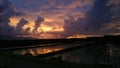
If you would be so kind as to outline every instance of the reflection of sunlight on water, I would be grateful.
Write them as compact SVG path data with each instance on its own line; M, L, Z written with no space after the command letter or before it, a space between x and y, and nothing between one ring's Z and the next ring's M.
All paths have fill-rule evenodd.
M92 45L94 46L90 45L92 46L79 47L75 49L70 50L60 53L57 54L52 56L47 57L47 59L51 59L54 58L69 62L79 63L86 64L96 64L96 63L100 64L111 65L115 67L116 68L120 68L120 46L112 44L101 44L99 45L94 45L96 46ZM29 54L33 54L31 55L35 56L47 53L61 50L67 48L78 46L77 44L67 44L69 45L65 45L53 46L47 47L35 48L24 50L15 51L15 52L13 53L22 55Z
M14 51L14 54L24 55L29 54L33 55L34 56L35 56L48 53L58 51L63 49L75 47L80 45L79 43L77 44L76 44L72 43L74 44L71 43L69 44L61 44L63 45L55 44L57 45L53 44L41 45L39 46L44 46L46 47L41 47L28 49L20 50ZM56 46L51 46L51 45L55 45ZM48 47L48 45L49 45L49 46Z
M15 51L14 54L24 55L29 54L33 55L34 56L35 56L48 53L58 51L64 49L73 47L81 45L79 44L66 44L58 45L56 44L55 46L51 46L41 45L39 46L47 46L45 47L41 47L28 49L20 50ZM47 44L50 45L54 45L52 44ZM56 47L56 45L57 45L57 46Z
M23 50L19 50L14 52L14 54L20 54L21 55L30 54L34 56L43 54L52 52L57 51L63 49L62 47L43 47L41 48L34 48Z

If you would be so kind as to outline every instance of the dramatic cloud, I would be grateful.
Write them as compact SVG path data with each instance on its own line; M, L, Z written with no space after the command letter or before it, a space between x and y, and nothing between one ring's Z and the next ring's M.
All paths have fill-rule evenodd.
M30 22L26 21L28 20L22 19L21 19L17 25L16 28L16 33L19 34L24 34L23 27L25 25ZM28 32L28 29L25 30Z
M1 9L0 14L0 35L8 34L9 36L9 33L14 29L10 26L9 25L10 20L9 19L12 15L13 17L14 10L13 12L13 8L10 2L6 0L1 0L0 5L0 11ZM11 7L10 8L10 6L11 6ZM12 14L11 15L11 13L12 13Z
M37 20L35 22L35 30L39 29L38 28L44 20L44 18L42 17L37 17Z
M93 3L92 9L87 13L87 18L88 22L86 26L87 26L86 29L86 31L95 32L97 32L98 33L103 26L111 22L112 20L112 16L111 11L110 11L112 6L110 5L109 7L107 4L107 0L95 0Z
M114 14L118 12L119 12L118 9L118 8L115 7L118 7L114 5L116 5L116 3L111 3L111 5L109 0L95 0L93 3L92 9L87 13L87 18L88 22L86 26L86 29L85 30L92 33L97 34L110 34L108 33L112 31L110 30L105 30L105 29L108 25L109 23L113 23L117 25L116 23L118 18L119 20L120 18L119 14L117 17L116 14ZM114 12L111 11L116 10L117 10L115 13L114 13ZM113 30L116 32L118 31L119 33L120 31L116 30ZM118 28L116 27L114 27L114 29ZM115 8L117 8L115 9L112 8L114 7ZM111 32L113 33L115 32ZM119 8L120 9L120 6ZM114 17L116 18L113 18Z
M92 2L92 0L33 0L35 1L31 0L11 0L13 4L17 7L19 8L15 8L19 11L22 11L29 15L36 16L41 16L46 18L55 19L59 19L63 20L65 19L65 15L70 14L75 15L79 15L81 12L82 11L86 12L84 11L89 10L90 5Z
M44 18L42 17L37 17L37 20L35 20L35 25L33 30L31 31L34 33L39 33L38 29L43 21L44 21Z
M12 35L22 35L26 34L30 35L30 34L35 36L38 37L38 36L42 37L42 36L46 37L50 36L51 37L55 37L74 36L82 34L88 34L86 35L93 34L109 34L120 33L120 10L120 0L0 0L0 35L7 35L5 34ZM20 13L23 12L25 13ZM37 18L36 20L36 16ZM10 1L12 2L9 2ZM13 26L10 26L11 25Z
M84 30L86 22L86 18L80 18L74 19L76 18L72 16L68 16L68 19L65 20L64 28L65 32L64 30L66 36L68 36L76 34L84 34L85 31Z
M0 35L13 35L14 33L13 34L14 30L13 32L14 28L9 25L10 20L9 19L14 16L17 16L24 15L24 13L18 12L16 12L12 4L10 4L12 3L7 0L0 0Z
M41 10L45 9L50 10L52 9L53 10L66 8L64 9L73 9L73 8L85 6L89 4L92 0L33 0L35 1L31 0L16 0L18 1L14 0L11 0L15 5L21 9L27 8L25 9L31 9L31 8L35 10L38 9L43 9Z
M76 17L72 16L70 17L69 15L69 19L65 19L64 30L65 28L65 34L69 36L71 35L80 34L86 34L91 35L89 34L97 35L98 33L98 35L102 34L100 35L109 34L120 33L120 14L119 12L120 8L116 3L112 3L108 0L94 0L91 8L86 14L84 17L85 18L78 18L76 21L75 18Z

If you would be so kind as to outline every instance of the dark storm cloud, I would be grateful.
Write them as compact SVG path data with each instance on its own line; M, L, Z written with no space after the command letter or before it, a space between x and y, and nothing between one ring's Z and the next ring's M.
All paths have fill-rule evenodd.
M109 5L107 5L108 0L95 0L93 3L92 9L87 13L87 17L88 23L86 26L87 26L86 29L86 31L92 31L90 32L94 31L94 32L98 31L105 25L111 22L112 20L112 16L111 9L112 5L107 6Z
M16 27L16 31L14 31L18 34L24 34L24 32L22 28L22 27L28 23L30 23L28 21L23 18L23 19L20 20ZM27 30L28 32L28 29Z
M44 20L44 18L42 17L37 17L37 20L35 22L35 30L39 29L38 28Z
M105 30L106 32L113 33L120 33L120 0L116 0L116 4L114 1L111 3L114 3L114 5L111 9L113 10L111 10L112 14L112 21L106 25Z
M117 33L115 32L119 33L120 31L120 30L116 29L118 27L114 27L117 26L118 26L118 21L120 25L120 12L119 14L120 10L119 12L120 8L120 5L119 6L115 6L118 4L116 3L111 3L110 0L94 0L92 8L89 12L88 10L87 16L87 20L88 20L85 31L86 31L96 34L104 34ZM116 26L113 27L109 29L106 29L106 27L112 26L109 24L113 24ZM119 3L120 4L120 0Z
M35 24L33 31L33 33L36 33L38 28L39 28L41 24L44 20L44 18L42 17L37 17L37 21L36 19Z
M14 33L14 28L9 25L10 20L9 19L14 16L17 16L24 15L24 13L18 12L16 12L14 7L13 7L12 3L7 0L0 0L0 35L13 35L14 34L13 31Z
M65 32L64 30L66 37L68 35L69 36L75 34L84 34L85 33L84 29L86 24L86 18L77 18L77 20L75 20L75 18L71 16L69 16L67 17L69 18L64 21L65 22L64 26Z
M76 34L106 34L115 33L119 33L120 31L120 16L119 9L120 11L120 6L117 5L116 7L116 3L112 3L110 4L109 0L94 0L92 6L92 8L86 13L85 18L79 18L76 20L74 19L74 15L73 17L69 17L69 19L66 19L65 22L64 26L65 32L65 34L71 35ZM120 2L119 3L120 5Z

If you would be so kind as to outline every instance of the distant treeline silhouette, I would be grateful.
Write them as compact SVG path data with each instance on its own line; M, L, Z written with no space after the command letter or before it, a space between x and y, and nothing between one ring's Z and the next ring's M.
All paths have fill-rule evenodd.
M120 35L115 35L117 36L111 35L105 35L107 36L99 37L94 37L80 38L65 39L34 39L30 40L32 39L17 40L0 40L0 48L16 47L25 46L37 45L44 44L60 43L69 43L69 44L77 42L81 43L84 42L84 43L87 42L102 43L113 43L111 42L118 44L120 43Z

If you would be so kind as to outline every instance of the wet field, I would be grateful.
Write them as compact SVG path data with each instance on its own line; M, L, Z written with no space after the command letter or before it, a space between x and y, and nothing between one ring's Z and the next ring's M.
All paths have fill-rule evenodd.
M50 61L55 59L56 60L60 60L60 62L58 63L66 62L71 63L82 64L93 65L93 66L97 64L103 65L107 65L108 66L104 68L106 68L110 66L110 67L115 68L120 68L120 46L112 43L102 44L77 44L79 43L75 44L76 43L72 44L61 44L53 45L55 44L50 44L40 45L43 47L30 48L26 49L14 50L9 52L9 51L1 53L4 55L6 54L6 56L10 56L11 57L10 53L11 55L12 53L12 58L16 57L17 54L17 57L20 56L18 59L20 58L21 60L22 56L25 57L27 57L23 59L25 60L40 59L40 58L45 60L41 60L46 63L46 60L50 60ZM34 61L40 62L41 62L40 60L36 60ZM57 62L55 61L54 61L53 64ZM50 63L51 65L51 62L47 63L49 64ZM33 61L29 61L32 62L33 62ZM59 67L59 63L58 66Z

